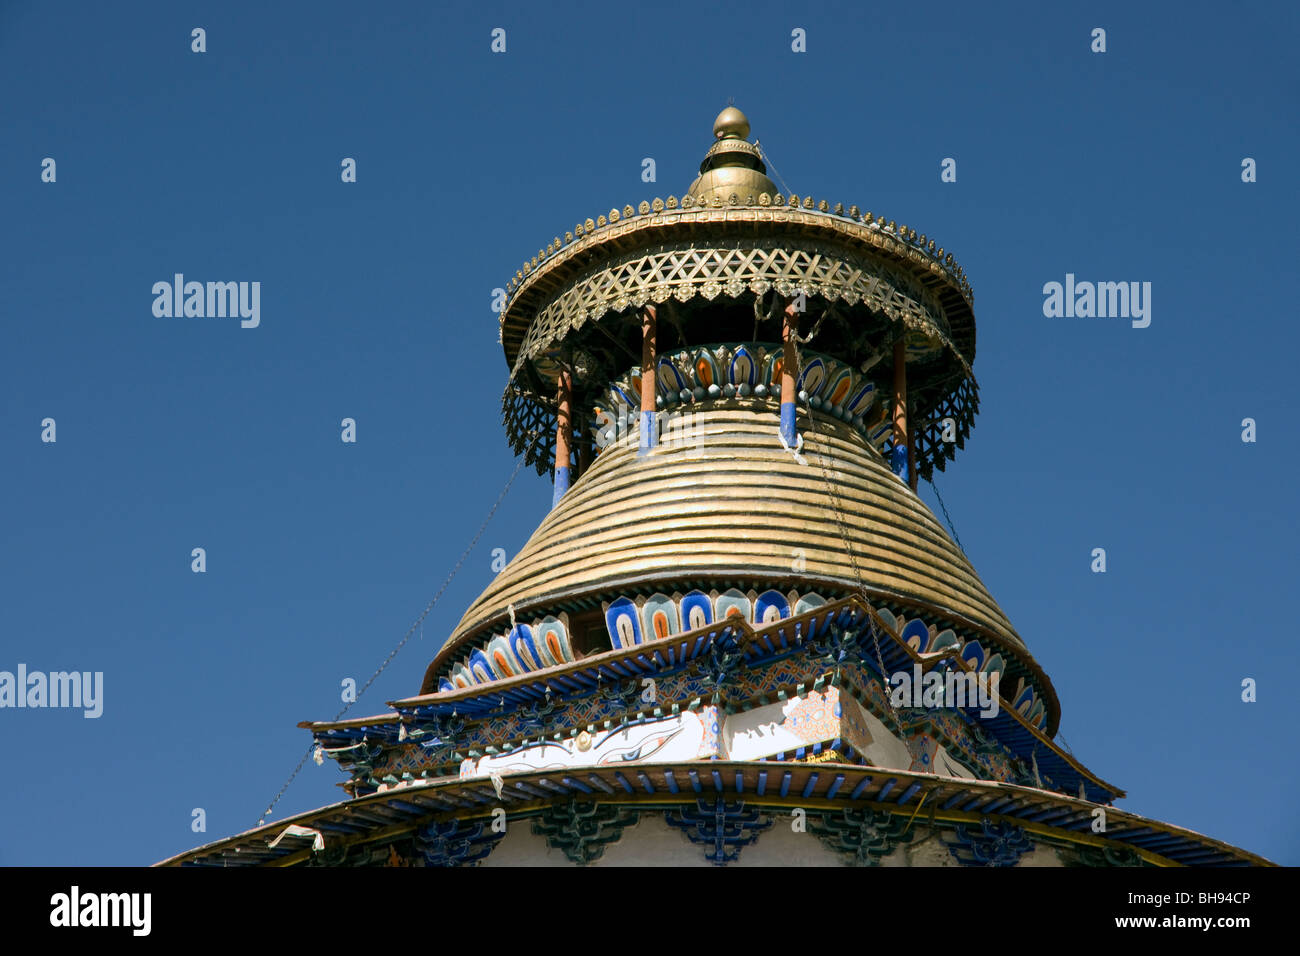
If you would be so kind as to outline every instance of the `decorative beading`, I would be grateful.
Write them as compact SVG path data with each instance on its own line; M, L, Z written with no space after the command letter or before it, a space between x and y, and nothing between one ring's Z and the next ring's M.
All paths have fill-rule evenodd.
M801 204L799 198L763 193L753 202L737 203L741 210L748 211L748 207L758 208L774 222L797 222L804 215L828 218L856 239L869 241L886 251L904 252L908 258L934 265L954 282L968 301L972 301L972 291L961 268L952 256L925 235L868 212L862 213L855 204L845 213L842 203L836 203L832 213L826 200L815 204L810 196ZM566 233L563 242L556 238L549 249L540 251L507 281L508 304L542 265L578 252L607 238L610 232L625 232L630 228L654 223L670 216L672 221L713 221L711 210L722 208L721 200L703 208L685 196L680 205L673 195L666 200L654 199L646 211L644 202L635 215L626 215L620 225L618 213L612 210L609 221L602 214L596 222L589 218ZM736 207L730 207L727 212L736 213Z

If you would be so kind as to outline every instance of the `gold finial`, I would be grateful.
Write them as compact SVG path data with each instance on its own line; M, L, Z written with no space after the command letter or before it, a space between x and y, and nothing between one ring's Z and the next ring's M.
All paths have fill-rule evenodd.
M745 113L730 105L717 115L714 125L714 134L716 139L733 138L746 139L750 131L750 125Z
M745 114L731 104L717 115L714 125L715 142L708 150L700 167L700 174L687 190L698 206L720 206L728 204L732 193L736 193L738 205L741 198L752 194L756 196L764 192L775 193L776 187L767 176L758 146L746 139L750 132L750 124Z

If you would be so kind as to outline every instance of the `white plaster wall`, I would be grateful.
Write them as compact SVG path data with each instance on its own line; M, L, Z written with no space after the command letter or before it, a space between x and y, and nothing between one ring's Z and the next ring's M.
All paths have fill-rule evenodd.
M711 866L704 858L702 850L689 842L682 832L667 825L661 812L648 812L642 814L637 824L624 831L623 838L617 843L608 847L594 866L661 866L684 867Z
M704 847L691 843L681 831L668 825L659 811L643 813L637 824L625 830L620 841L607 847L603 855L591 865L608 867L631 866L679 867L714 866L704 858ZM741 850L738 860L728 866L841 866L843 858L831 851L813 834L792 832L790 815L777 816L772 828L761 834L755 843ZM509 824L505 835L492 853L482 862L481 866L573 866L562 852L549 847L544 838L533 834L529 820Z
M756 844L743 850L738 860L729 866L745 867L764 866L823 866L840 867L846 865L847 858L828 849L820 838L809 832L796 833L791 830L791 817L787 815L777 815L773 827L760 836Z
M1040 843L1029 853L1023 855L1017 865L1021 867L1064 867L1064 863L1057 849Z
M905 770L911 766L912 756L905 742L897 737L874 715L858 706L860 718L867 728L872 740L862 755L875 767Z
M479 865L486 867L534 866L573 866L562 852L550 848L543 837L532 834L532 820L508 821L506 833L493 851Z
M951 832L936 834L927 838L923 837L914 845L896 850L894 854L882 861L883 865L905 865L922 867L945 866L962 866L952 855L942 838L946 835L951 839ZM1064 865L1056 849L1039 843L1031 852L1022 855L1016 866L1045 867L1060 867ZM901 861L904 856L906 862Z
M888 867L907 867L911 865L908 848L904 845L899 845L891 853L881 858L878 865Z
M952 855L938 833L927 838L918 839L915 845L908 846L906 850L907 865L917 867L957 867L962 865Z

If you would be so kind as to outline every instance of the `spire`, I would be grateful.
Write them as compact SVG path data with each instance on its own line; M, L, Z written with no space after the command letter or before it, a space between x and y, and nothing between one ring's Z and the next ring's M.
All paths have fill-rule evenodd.
M713 130L715 139L700 166L700 174L686 192L697 201L707 203L716 198L726 205L734 193L738 203L754 202L763 193L773 196L779 191L767 174L758 146L746 141L750 131L750 124L745 114L734 106L728 106L715 119Z

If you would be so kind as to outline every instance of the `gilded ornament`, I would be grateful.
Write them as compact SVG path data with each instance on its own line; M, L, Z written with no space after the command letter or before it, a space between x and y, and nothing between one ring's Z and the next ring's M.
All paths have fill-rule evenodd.
M714 125L714 131L715 139L733 138L746 139L750 131L750 125L744 113L733 106L729 106L717 115Z
M537 272L567 276L574 267L560 264L558 254L577 238L586 238L597 261L603 236L590 236L607 225L667 209L702 210L784 206L846 217L878 232L887 222L857 207L806 196L782 195L764 175L761 150L739 136L740 113L708 151L699 176L683 198L647 199L578 225L561 240L558 236L508 283L510 307L499 318L512 332L505 345L512 360L512 406L506 410L510 438L527 445L542 422L535 416L555 414L517 374L526 362L541 362L570 333L614 310L622 312L649 302L689 301L693 298L763 296L775 286L790 295L799 289L826 300L864 307L908 328L935 349L946 349L959 366L967 366L949 334L942 301L918 281L914 266L898 269L876 259L869 247L904 252L888 240L872 239L855 227L839 230L863 245L859 255L828 257L816 242L790 236L776 246L744 251L699 245L702 216L670 217L689 229L690 240L656 240L631 259L610 262L608 267L582 279L573 276L568 291L540 288L531 278ZM924 266L923 249L935 255L934 241L890 220L887 229L899 242L909 242L908 258ZM969 297L969 288L951 256L939 248L938 261L947 263L951 285ZM974 395L954 392L951 398L960 408ZM656 229L680 229L663 220L642 225ZM550 454L545 443L534 452L530 443L527 457ZM791 219L783 214L767 218L781 224ZM932 451L922 448L926 464L932 460ZM796 226L800 231L818 224Z

